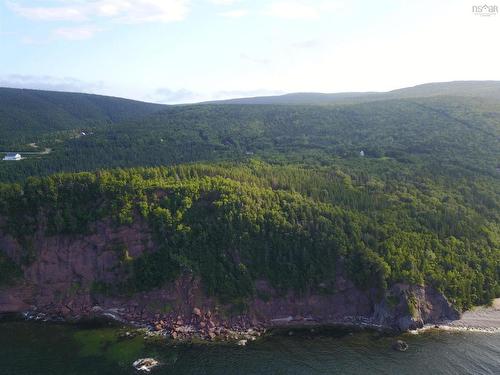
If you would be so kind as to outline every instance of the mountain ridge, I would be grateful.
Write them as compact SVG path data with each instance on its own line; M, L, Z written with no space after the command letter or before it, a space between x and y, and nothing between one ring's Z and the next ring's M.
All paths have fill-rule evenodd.
M0 147L4 149L22 143L24 139L28 139L53 132L73 132L77 134L83 129L140 118L168 107L164 105L136 101L122 98L83 93L75 93L26 89L0 88Z
M112 95L108 95L70 91L63 91L8 87L0 87L0 100L6 91L40 95L66 95L108 100L117 100L160 108L170 106L205 104L313 104L343 103L354 100L393 99L416 97L443 96L462 96L493 97L500 100L500 80L457 80L455 81L429 82L385 91L358 91L324 92L307 91L291 92L279 95L268 95L262 96L240 97L225 99L204 101L196 103L184 103L174 104L158 103Z
M302 92L290 93L274 96L261 96L245 98L238 98L203 102L203 104L285 104L289 105L298 104L305 104L309 105L320 104L342 104L376 100L428 97L433 96L463 96L492 97L496 99L500 99L500 81L488 80L486 81L462 81L434 82L396 89L384 92L376 92L372 91L364 92L340 92L336 93Z

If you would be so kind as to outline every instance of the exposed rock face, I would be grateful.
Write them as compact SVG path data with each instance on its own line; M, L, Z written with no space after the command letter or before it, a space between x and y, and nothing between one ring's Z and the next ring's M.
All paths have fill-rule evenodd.
M6 291L2 291L0 288L0 313L7 313L20 312L28 310L31 308L31 302L32 292L31 288L27 288L22 286L18 286L13 288L10 288Z
M262 280L257 282L257 290L264 291L268 297L266 301L256 298L251 305L251 310L255 311L256 315L267 317L268 324L273 326L288 325L296 325L316 323L329 323L340 322L348 318L368 318L372 316L375 291L362 291L355 287L351 281L345 279L342 274L340 269L337 270L338 278L332 294L332 290L322 295L316 294L311 294L297 295L291 292L285 296L280 296L267 282ZM339 283L342 287L338 288Z
M136 220L132 226L116 227L106 222L97 222L93 234L84 236L46 236L41 228L33 236L33 244L36 257L34 262L24 269L24 279L20 285L0 290L0 312L19 312L35 309L40 312L71 318L106 316L125 321L151 325L157 331L167 330L168 334L175 338L186 336L194 329L208 339L231 335L230 327L244 332L255 327L294 326L337 323L360 325L378 325L402 330L415 329L426 323L458 318L458 314L441 294L431 288L399 284L393 285L385 298L381 298L377 290L360 290L348 278L339 264L335 284L321 294L307 293L300 295L291 292L286 295L278 294L266 280L257 280L256 287L259 297L249 301L244 312L234 313L232 306L220 305L215 299L206 297L200 278L187 274L163 288L130 296L106 296L95 288L96 283L113 284L124 280L127 276L126 262L129 257L134 258L155 249L148 227L142 220ZM0 250L19 263L23 252L20 244L12 237L0 232Z
M153 250L153 244L147 226L138 220L130 227L117 227L105 222L96 223L94 234L83 236L45 236L42 228L34 234L32 242L37 259L24 269L24 281L26 285L23 291L22 302L41 307L61 305L72 311L72 304L77 308L82 305L92 306L92 290L96 283L112 283L125 277L126 267L123 267L125 251L127 256L132 257L140 256L143 252ZM13 238L0 232L0 250L4 252L15 261L20 262L23 251L20 244ZM7 294L0 291L0 301L6 301L6 295L10 296L10 306L0 302L0 311L14 308L13 299L19 294L16 288ZM22 305L18 303L19 309Z
M443 295L430 287L402 284L395 284L389 290L386 297L374 307L374 320L382 325L391 326L402 331L412 330L423 327L424 324L448 320L459 319L459 314L451 305Z

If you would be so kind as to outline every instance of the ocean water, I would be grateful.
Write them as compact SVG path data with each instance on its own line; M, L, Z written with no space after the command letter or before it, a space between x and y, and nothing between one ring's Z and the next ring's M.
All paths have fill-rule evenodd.
M161 366L150 373L155 374L419 374L500 374L500 333L431 331L415 335L405 335L401 337L409 344L408 352L397 352L390 348L396 337L390 337L371 332L351 333L347 331L323 331L314 334L307 331L294 332L290 335L270 336L242 347L231 344L174 344L161 340L145 340L141 335L134 338L123 338L124 329L105 327L80 327L42 323L18 322L0 322L0 375L22 375L26 374L55 375L105 374L115 375L136 373L131 365L134 360L143 357L154 357L161 361Z

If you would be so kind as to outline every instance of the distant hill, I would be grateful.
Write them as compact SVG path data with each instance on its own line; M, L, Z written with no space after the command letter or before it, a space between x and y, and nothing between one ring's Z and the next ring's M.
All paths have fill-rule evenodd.
M373 92L357 92L335 93L311 93L293 93L275 96L268 96L244 98L239 98L207 102L205 104L276 104L299 105L311 105L326 104L354 102L360 100L369 100L378 98L381 93Z
M500 103L480 98L430 97L428 98L396 99L330 106L298 105L199 105L169 106L164 110L138 119L95 128L90 136L70 137L60 142L47 146L54 150L51 154L38 160L28 160L18 163L0 163L0 181L13 180L32 175L45 175L51 172L93 170L101 168L170 165L188 162L229 160L238 161L256 157L272 162L319 164L329 165L344 160L353 160L356 164L362 150L366 160L376 160L378 165L397 161L402 169L411 166L410 173L423 168L425 174L497 174L499 143Z
M282 95L232 99L207 102L211 104L253 104L314 105L337 104L357 103L378 100L409 98L441 96L478 97L500 99L500 81L453 81L455 82L431 83L419 85L412 87L399 89L386 92L358 92L336 93L293 93Z
M328 165L343 160L358 160L362 150L367 160L376 159L378 164L396 161L403 167L411 165L413 174L417 166L431 175L437 171L441 174L468 175L477 173L498 176L499 157L500 101L496 97L500 82L454 82L446 84L427 84L382 94L372 93L355 93L333 94L337 101L337 105L287 105L205 104L166 106L93 95L24 90L0 89L0 151L19 151L26 159L19 163L0 163L0 181L14 181L33 175L46 175L54 172L92 170L101 168L170 165L188 162L234 160L261 158L270 162L304 163ZM323 100L327 97L319 94L297 94L284 97L299 100L301 95ZM41 151L51 148L51 154L29 154ZM85 136L80 136L80 130L89 130Z
M134 120L154 113L166 107L162 105L142 102L125 99L89 94L6 88L0 88L0 147L5 148L14 145L33 142L33 137L38 137L58 131L78 130L82 128L100 126L130 120Z
M439 96L479 97L496 99L500 99L500 81L453 81L455 82L433 83L422 84L412 87L394 90L384 94L389 97L396 98L426 97Z

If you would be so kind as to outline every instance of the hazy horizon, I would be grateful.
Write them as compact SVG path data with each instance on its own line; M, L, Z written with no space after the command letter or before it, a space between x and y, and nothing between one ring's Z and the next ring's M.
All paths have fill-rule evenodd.
M405 87L399 87L385 91L354 91L332 92L318 92L312 91L290 92L278 92L275 94L270 94L228 97L223 99L216 99L204 101L179 102L177 103L164 103L139 99L117 95L110 95L91 92L67 90L61 89L47 89L31 87L0 86L0 88L11 89L35 90L44 91L49 91L65 93L76 93L106 96L130 100L144 101L150 103L172 105L194 104L219 101L241 99L246 99L293 95L309 95L307 94L316 95L330 95L353 94L354 98L356 93L360 95L367 94L385 94L404 89L409 89L428 85L439 84L468 83L485 83L487 82L500 83L498 80L480 80L474 81L459 80L455 81L449 81L427 82Z
M494 45L493 37L500 34L500 19L497 13L486 18L473 12L474 2L446 0L437 4L428 0L417 2L386 0L375 3L364 0L351 1L297 0L139 0L133 1L103 0L92 1L32 0L0 1L0 41L4 58L0 60L0 86L90 93L122 97L151 102L174 104L233 98L263 96L300 92L382 92L426 83L471 80L500 80L500 52Z

